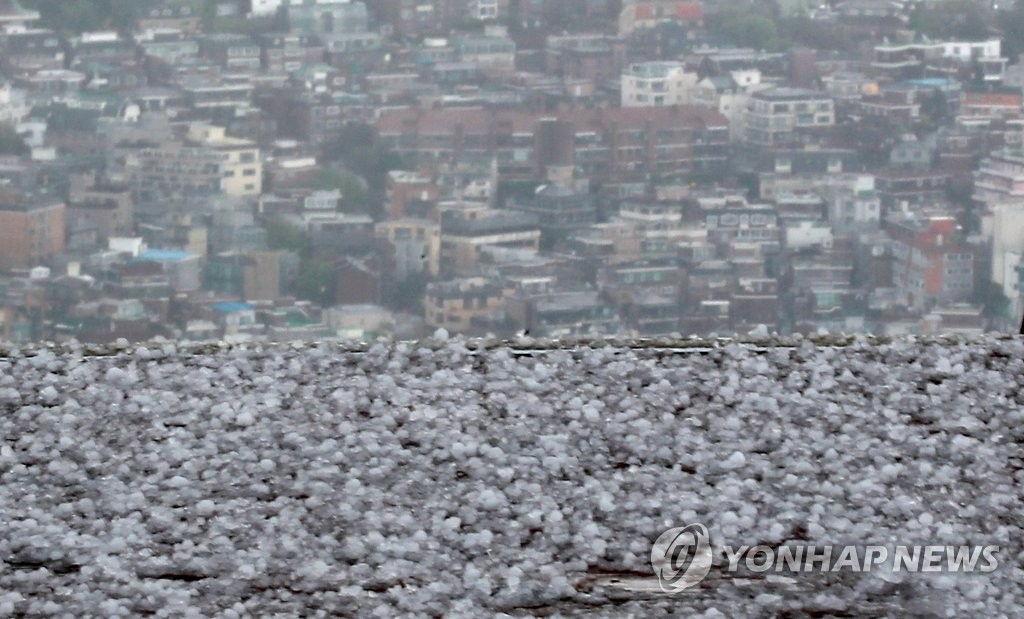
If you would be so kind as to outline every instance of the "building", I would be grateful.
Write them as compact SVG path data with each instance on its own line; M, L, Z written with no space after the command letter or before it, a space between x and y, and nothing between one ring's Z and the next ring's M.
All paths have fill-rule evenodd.
M728 160L728 120L718 112L693 106L668 106L663 108L634 108L580 109L551 113L503 109L488 110L477 108L447 109L395 109L382 111L376 123L383 144L423 166L461 161L496 159L501 178L545 179L548 167L554 165L573 165L586 177L608 182L643 179L652 173L664 176L681 175L696 171L721 171Z
M697 74L686 72L684 65L678 62L644 62L631 64L621 78L621 107L646 107L689 104L692 100L690 94L697 81Z
M744 127L744 136L746 141L753 144L767 146L783 145L793 142L800 131L832 127L835 123L834 102L826 95L812 90L780 87L755 92L750 97L745 116Z
M755 68L731 70L725 74L705 77L693 87L690 99L691 104L711 109L720 113L728 119L730 140L735 141L743 137L747 109L751 93L770 87L762 82L761 72Z
M982 230L992 237L991 275L993 281L1001 286L1004 292L1011 301L1014 314L1020 314L1024 303L1024 291L1020 290L1018 270L1024 256L1024 152L1018 147L1009 147L993 153L982 161L975 175L974 190L974 200L983 205L987 211Z
M441 226L437 223L429 220L409 218L402 218L377 223L375 227L376 236L387 241L392 249L392 255L395 275L399 280L415 274L424 274L433 277L438 275L440 268L441 242Z
M473 275L477 272L482 248L490 246L538 251L541 234L537 217L526 213L483 209L464 212L448 211L443 214L441 232L440 269L443 274Z
M585 229L597 222L596 203L588 191L578 191L555 184L548 184L538 188L531 198L513 202L510 207L537 217L541 232L542 246L549 249L554 247L574 232Z
M452 333L465 333L471 329L474 319L482 319L504 311L505 303L504 289L496 282L484 277L473 277L433 283L427 286L424 304L426 324L433 328L443 328Z
M1024 101L1021 88L987 83L980 86L972 86L966 87L961 91L960 113L965 116L1012 116L1017 117L1021 114Z
M953 217L909 218L888 218L885 223L885 230L893 240L893 284L905 299L908 306L917 309L929 309L934 303L964 302L970 299L974 289L974 274L975 255L974 248L963 241L956 221Z
M186 139L131 145L126 148L126 171L134 192L138 196L164 201L171 197L182 198L186 196L219 194L236 197L256 197L262 191L262 166L258 147L251 141L226 136L225 128L199 123L190 126Z
M61 200L47 196L2 192L0 196L0 269L24 268L38 265L63 252L65 248L66 206Z
M287 0L286 11L290 30L295 33L302 34L333 35L366 33L369 28L369 16L365 2L346 0Z
M1001 56L1001 39L993 38L980 41L960 41L936 42L925 40L903 43L884 43L874 46L871 68L881 76L897 79L933 76L944 74L955 74L958 69L974 65L981 69L984 81L999 81L1003 76L1008 59Z
M618 19L618 31L621 36L629 36L638 30L654 27L665 22L670 22L682 26L691 32L703 28L705 15L703 3L699 2L681 2L673 0L653 0L655 1L625 2Z
M453 46L459 59L463 62L472 64L481 69L510 70L515 69L516 55L516 44L511 38L494 34L485 34L481 35L465 35L454 39Z
M621 332L622 322L613 305L609 302L597 291L566 291L535 294L526 292L518 294L508 300L508 316L517 323L523 331L533 337L555 338L611 335Z

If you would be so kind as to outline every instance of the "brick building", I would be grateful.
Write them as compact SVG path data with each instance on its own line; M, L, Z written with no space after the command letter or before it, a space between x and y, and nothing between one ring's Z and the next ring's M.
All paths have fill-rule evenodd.
M49 196L34 196L22 194L4 193L0 195L0 269L25 268L46 260L62 252L65 246L66 205L60 200Z
M728 120L716 111L689 106L671 106L657 109L577 109L553 114L516 110L487 110L479 108L425 110L408 108L384 111L376 122L380 138L385 146L426 165L470 159L497 159L499 174L505 178L543 178L549 165L575 165L587 176L612 181L642 178L650 174L668 175L689 173L696 170L719 171L727 164Z

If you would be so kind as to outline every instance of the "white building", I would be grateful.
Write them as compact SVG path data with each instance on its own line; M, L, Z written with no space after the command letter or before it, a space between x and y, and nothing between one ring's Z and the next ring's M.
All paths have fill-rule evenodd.
M31 108L26 99L24 91L13 89L9 83L0 84L0 123L5 123L15 125L27 116Z
M875 189L875 177L870 175L836 175L833 182L826 185L820 191L827 202L828 220L835 234L841 235L874 231L879 230L882 209L880 197Z
M283 0L251 0L251 15L258 17L271 16L276 14L279 9L284 5Z
M697 73L688 73L680 62L654 61L631 64L621 78L621 107L647 107L690 104L690 94L697 82Z
M729 119L730 140L735 141L741 139L744 134L744 123L746 110L751 94L770 87L762 82L761 72L756 69L734 70L725 75L704 78L693 88L690 103L718 111Z
M468 10L471 17L475 19L485 21L498 19L499 15L499 5L498 0L471 0L468 4Z
M1024 304L1019 286L1019 278L1016 270L1024 253L1024 152L1018 147L995 152L983 161L975 175L975 186L974 199L986 205L987 212L983 219L982 232L992 238L992 277L994 282L1000 285L1013 304L1012 310L1014 315L1020 314Z

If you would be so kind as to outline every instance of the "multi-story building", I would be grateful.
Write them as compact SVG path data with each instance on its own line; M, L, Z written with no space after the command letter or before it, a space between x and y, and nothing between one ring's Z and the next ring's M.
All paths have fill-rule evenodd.
M876 178L869 175L837 175L832 182L819 190L827 202L828 220L836 234L853 234L873 231L879 228L884 204L882 197L876 188Z
M253 142L227 136L224 128L200 123L191 125L186 140L129 146L125 151L126 172L135 194L160 201L192 195L217 194L239 197L259 196L262 186L262 165L258 148Z
M647 107L691 104L691 92L697 82L697 74L686 71L682 62L644 62L631 64L621 78L621 107Z
M650 1L629 1L625 2L619 17L618 24L619 35L628 36L639 30L656 26L664 22L673 22L686 28L690 31L704 27L704 5L700 2L682 2L675 0L654 0Z
M879 74L894 78L923 77L927 74L955 73L957 69L974 64L982 70L984 81L1000 81L1009 60L1001 55L1001 39L993 38L979 41L958 41L936 42L924 40L906 43L892 43L886 42L875 46L872 67Z
M733 70L721 75L709 76L701 80L693 87L690 99L691 104L716 110L728 119L730 139L735 141L743 137L746 111L751 93L768 88L768 85L762 83L762 73L754 67L749 69Z
M465 35L454 40L453 45L458 56L462 62L471 63L482 69L500 69L511 70L515 68L516 52L516 45L514 41L506 36L500 36L496 34L484 34L482 35Z
M696 170L721 171L727 160L728 138L727 120L716 111L690 106L672 106L662 108L581 109L554 113L532 112L520 110L487 110L475 108L419 110L415 109L385 110L376 121L381 141L386 146L424 165L473 159L482 160L497 159L499 174L504 178L544 178L550 165L573 165L585 175L605 182L644 178L651 174L667 176L685 174Z
M65 68L65 49L59 35L52 30L36 28L9 27L0 33L0 49L3 53L1 62L7 70L29 73L42 70L59 70Z
M834 104L831 98L819 92L803 89L781 87L758 91L751 95L746 111L744 126L744 137L748 143L766 146L773 146L792 142L800 131L819 129L833 126L835 122Z
M289 25L292 32L304 34L331 35L349 33L366 33L369 27L369 16L365 2L346 0L288 0L286 8Z
M451 1L439 0L378 0L372 4L382 20L390 24L395 34L404 37L412 37L443 32L451 22L453 17L449 15L447 9Z
M526 292L517 293L508 300L508 314L529 336L550 338L609 335L621 332L622 321L614 306L597 291L565 291L534 294Z
M440 262L440 269L443 274L471 275L477 271L482 248L489 246L535 250L539 248L541 234L537 218L527 213L480 209L466 212L448 211L442 216Z
M298 35L274 33L257 35L255 40L259 43L261 50L261 61L263 69L271 73L290 73L298 70L305 65L322 62L324 55L324 46L321 40L313 35Z
M3 191L0 195L0 269L23 268L34 266L51 258L65 250L66 207L62 201L51 196L23 194Z
M1012 304L1013 313L1019 315L1024 307L1024 290L1020 286L1018 270L1024 258L1024 152L1018 147L1010 147L993 153L981 162L974 180L974 200L984 206L985 212L982 225L983 232L992 238L991 275L993 281L1000 285Z
M441 240L441 228L438 223L424 219L402 218L377 223L375 229L377 237L387 240L392 250L394 272L397 278L403 279L412 274L426 274L433 277L438 275L440 266Z
M539 188L531 198L514 202L510 207L533 215L538 219L542 233L542 243L545 248L552 248L575 231L582 230L597 222L597 214L596 205L591 195L585 191L576 191L568 187L555 184L549 184Z
M503 312L505 304L505 292L502 286L495 281L482 277L472 277L428 284L424 303L426 324L433 328L443 328L451 332L468 332L472 327L474 319L487 317L497 312Z
M204 36L200 41L200 52L204 57L213 62L227 71L238 72L255 72L261 68L261 46L251 37L246 35L226 33L218 33Z
M473 19L484 21L492 21L501 18L507 12L509 0L469 0L466 4L466 10L469 17Z
M910 218L890 218L886 220L885 230L893 240L893 284L905 298L907 305L916 309L927 309L936 302L961 302L969 300L974 290L974 280L975 248L963 241L956 221L953 217Z
M625 65L626 51L625 42L620 38L597 34L564 34L548 37L545 48L544 65L549 74L588 80L597 83L619 78Z

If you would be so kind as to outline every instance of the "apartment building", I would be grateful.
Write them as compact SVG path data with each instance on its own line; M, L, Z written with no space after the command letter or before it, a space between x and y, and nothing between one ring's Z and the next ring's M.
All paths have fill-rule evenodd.
M981 162L974 180L974 200L984 205L986 210L983 220L983 232L992 236L992 280L1000 285L1011 300L1013 313L1019 314L1024 306L1017 269L1024 258L1024 151L1017 147L1009 147L993 153Z
M975 248L963 241L955 218L946 216L925 218L913 216L905 218L887 220L885 230L893 240L893 284L905 298L908 306L918 309L925 309L931 304L937 302L962 302L970 299L974 289L974 278Z
M401 280L410 275L423 273L433 277L438 275L440 266L441 244L441 228L439 224L429 220L413 218L401 218L377 223L375 227L376 236L387 241L392 249L393 266L396 277Z
M682 63L666 61L631 63L621 78L621 107L648 107L691 104L691 92L697 82L697 73L687 73Z
M528 213L485 209L466 212L448 211L442 216L440 265L441 273L467 275L475 273L478 267L482 248L490 246L530 250L535 251L539 249L541 233L537 217Z
M259 150L254 142L227 136L224 128L200 123L191 124L186 139L130 146L126 150L126 171L134 192L155 199L192 195L219 194L236 197L254 197L260 195L262 186L262 166Z
M24 194L5 191L0 194L0 269L23 268L33 266L63 252L65 247L66 207L62 200L49 196Z
M497 312L503 312L505 305L504 289L495 281L482 277L472 277L428 284L424 303L426 324L433 328L443 328L453 333L470 331L474 319L481 319Z
M944 42L924 40L904 43L884 43L874 46L871 66L877 74L893 78L924 77L926 72L931 74L954 73L959 69L973 64L980 68L985 81L999 81L1004 74L1008 59L1001 55L1001 38L991 38L978 41L948 41Z
M727 162L728 122L724 116L712 110L690 106L668 106L661 108L579 109L554 113L532 112L521 110L488 110L477 108L421 110L409 108L384 110L376 122L382 144L425 165L464 160L496 160L501 178L544 178L549 165L571 165L580 169L585 176L613 182L642 178L650 174L677 175L699 170L715 171L723 168Z
M753 144L765 146L772 146L791 143L800 131L832 127L835 123L835 113L833 100L825 94L810 90L783 87L758 91L752 94L746 110L744 128L746 141Z

